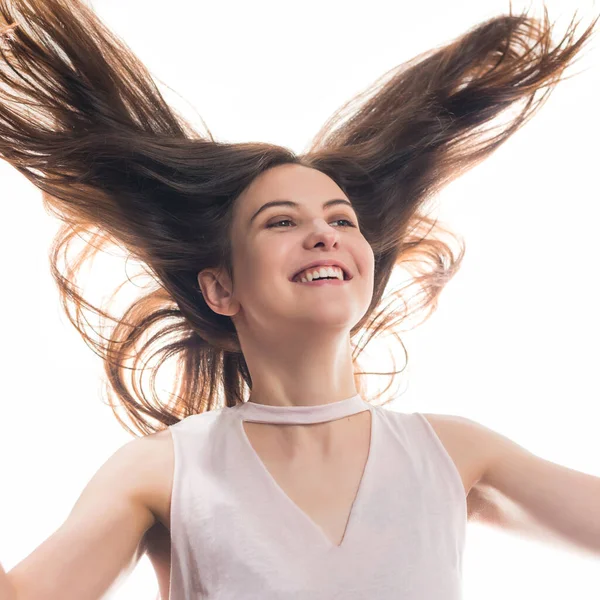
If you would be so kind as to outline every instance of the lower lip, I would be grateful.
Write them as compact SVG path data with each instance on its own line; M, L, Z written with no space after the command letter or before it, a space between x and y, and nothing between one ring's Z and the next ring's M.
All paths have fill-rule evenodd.
M304 285L310 286L337 285L337 286L342 285L348 283L349 280L329 279L325 279L321 280L306 282L296 281L293 283L298 283Z

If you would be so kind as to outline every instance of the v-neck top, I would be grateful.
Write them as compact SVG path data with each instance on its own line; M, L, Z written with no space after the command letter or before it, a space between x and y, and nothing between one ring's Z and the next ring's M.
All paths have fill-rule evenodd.
M170 600L288 600L321 600L339 598L346 600L459 600L462 596L462 562L467 520L467 505L461 475L430 424L421 413L405 413L369 404L359 395L323 405L277 406L247 402L190 416L169 427L174 444L174 473L170 507L171 539ZM301 424L326 422L366 411L371 411L371 433L368 457L340 546L335 545L315 523L280 488L250 444L242 423L246 422Z

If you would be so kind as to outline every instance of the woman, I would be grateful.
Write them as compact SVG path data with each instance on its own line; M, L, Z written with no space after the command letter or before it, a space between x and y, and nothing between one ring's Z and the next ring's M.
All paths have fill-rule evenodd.
M447 46L429 52L396 69L332 118L302 156L271 144L224 144L192 130L163 100L142 64L84 5L63 0L0 1L3 24L0 105L0 155L42 190L44 205L65 223L52 250L52 270L70 319L88 344L104 357L111 399L127 411L132 428L114 411L120 423L137 438L124 446L92 478L62 528L0 580L0 591L18 598L98 598L146 551L155 565L162 598L460 598L465 523L469 517L538 535L560 534L577 547L600 553L598 546L598 479L544 462L479 424L465 418L392 412L365 400L357 363L360 333L373 336L418 313L435 309L438 294L458 270L463 255L435 237L445 231L425 214L425 202L442 187L491 154L533 115L591 34L595 21L580 38L552 47L550 23L512 14L484 22ZM118 316L89 303L75 281L85 261L112 243L122 247L145 266L157 286ZM168 400L144 394L140 381L128 376L154 354L178 357L177 385ZM396 265L406 267L425 294L411 312L387 309L386 285ZM88 237L89 244L61 273L57 261L77 236ZM117 323L108 337L93 335L84 308ZM522 109L491 136L492 119L523 101ZM508 499L535 517L527 521L504 509ZM391 295L408 300L402 288Z

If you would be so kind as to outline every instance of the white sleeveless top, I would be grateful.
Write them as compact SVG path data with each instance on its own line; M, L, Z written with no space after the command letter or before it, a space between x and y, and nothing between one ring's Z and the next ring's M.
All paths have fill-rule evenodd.
M467 521L465 492L459 472L426 418L421 413L402 413L367 403L359 394L341 401L322 405L285 407L250 402L193 415L169 427L174 443L174 477L171 502L171 557L170 600L334 600L458 600L461 596L462 559ZM337 547L277 484L253 448L243 428L243 421L300 424L326 422L364 411L371 410L371 438L369 455L341 544Z

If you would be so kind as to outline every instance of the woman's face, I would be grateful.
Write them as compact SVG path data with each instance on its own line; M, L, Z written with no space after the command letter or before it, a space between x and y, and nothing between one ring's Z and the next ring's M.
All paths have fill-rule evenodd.
M318 170L292 164L275 167L257 177L237 200L234 210L232 234L233 269L234 281L231 288L227 314L233 317L236 327L257 335L266 329L286 336L313 331L335 330L346 333L362 318L371 303L374 283L374 255L371 247L360 231L357 217L347 197L333 180ZM329 284L317 286L292 282L292 277L306 265L319 260L338 260L346 267L352 278L341 285ZM264 206L276 200L290 201L298 205ZM324 203L335 199L346 201L325 207Z

